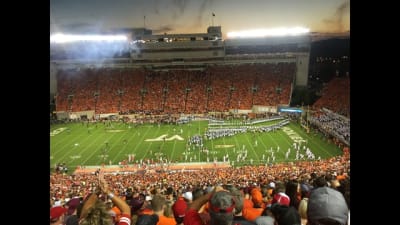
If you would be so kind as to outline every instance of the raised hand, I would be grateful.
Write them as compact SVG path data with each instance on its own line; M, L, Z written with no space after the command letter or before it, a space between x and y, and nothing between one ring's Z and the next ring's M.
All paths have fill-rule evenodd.
M109 187L107 182L104 178L104 172L102 171L100 171L98 175L98 178L99 186L103 193L104 193L108 194L109 190Z

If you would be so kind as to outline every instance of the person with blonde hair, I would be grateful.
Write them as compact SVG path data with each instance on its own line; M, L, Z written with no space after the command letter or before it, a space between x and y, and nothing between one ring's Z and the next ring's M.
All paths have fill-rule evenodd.
M299 204L298 211L301 218L301 223L302 225L306 225L307 223L307 214L308 198L306 197L302 199Z

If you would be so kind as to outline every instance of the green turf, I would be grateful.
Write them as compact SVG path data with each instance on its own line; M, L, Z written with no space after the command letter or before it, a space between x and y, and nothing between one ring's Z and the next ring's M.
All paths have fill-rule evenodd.
M189 162L192 157L192 162L207 161L207 155L198 151L198 148L191 147L191 151L186 151L188 137L198 134L203 135L208 126L208 121L193 121L188 124L178 125L156 125L144 124L136 127L118 122L113 122L111 128L102 123L86 125L86 123L76 123L52 125L49 133L61 128L67 128L61 132L50 137L50 165L51 169L57 163L66 163L71 170L79 165L91 166L111 163L115 166L120 161L128 159L128 154L135 154L135 161L142 159L155 159L159 157L177 162ZM294 161L295 153L292 146L293 141L283 130L289 128L307 141L307 145L317 157L326 158L341 154L341 149L325 140L321 134L312 132L308 135L297 123L290 123L283 128L273 132L236 134L235 136L203 141L205 145L209 150L208 158L211 163L215 156L221 163L223 155L229 154L230 162L235 161L235 166L248 164L266 164L272 146L276 158L275 162ZM236 162L236 155L242 151L244 144L247 151L247 159L242 162ZM155 139L166 134L166 141L154 141L144 141L148 139ZM291 147L289 159L285 160L284 153ZM180 135L184 140L173 139L167 140L175 135ZM277 146L281 147L277 153ZM262 161L263 153L266 157ZM256 139L259 145L255 146Z

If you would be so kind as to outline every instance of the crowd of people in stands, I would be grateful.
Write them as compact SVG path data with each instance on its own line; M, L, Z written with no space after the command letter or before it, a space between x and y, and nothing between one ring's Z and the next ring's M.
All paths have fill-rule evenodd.
M322 96L313 104L312 108L315 110L323 108L326 108L334 112L349 118L350 116L350 81L349 77L335 77L322 89Z
M276 64L268 64L216 66L211 66L201 70L179 70L161 71L141 69L83 69L79 71L75 69L61 70L57 76L58 92L56 96L56 111L78 111L95 110L96 114L107 113L119 113L124 114L129 113L148 112L156 114L165 113L203 113L211 111L225 112L231 109L250 109L254 105L261 105L274 106L282 104L289 104L291 88L295 75L296 67L295 63L280 63Z
M225 168L190 171L131 174L105 174L101 171L91 174L70 175L59 173L50 173L50 224L139 224L182 224L186 225L203 224L272 224L278 225L293 224L336 224L349 224L350 190L350 165L349 150L345 149L344 154L329 159L314 161L302 161L291 163L274 164L267 166L249 166L238 168Z

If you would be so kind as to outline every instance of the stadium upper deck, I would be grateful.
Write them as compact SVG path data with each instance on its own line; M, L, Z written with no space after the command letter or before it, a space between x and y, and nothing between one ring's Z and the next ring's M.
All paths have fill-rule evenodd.
M151 30L143 29L124 30L125 39L119 38L115 40L105 39L94 37L90 39L86 36L82 36L81 41L66 41L67 37L63 36L62 41L55 42L51 42L50 51L51 61L58 64L83 63L95 63L99 61L113 65L121 63L125 64L128 62L138 64L145 62L155 63L159 62L174 63L192 62L201 61L225 61L234 57L236 60L242 56L246 59L250 55L253 59L292 58L298 55L308 55L310 48L310 39L309 35L269 37L247 38L231 38L223 40L220 26L213 26L208 28L206 33L180 34L171 34L153 35ZM72 40L77 37L68 37Z
M182 34L170 34L154 35L151 30L142 28L122 31L124 39L111 40L107 39L100 40L97 36L91 39L85 38L79 41L67 41L65 36L61 42L50 42L50 62L52 67L57 69L74 68L91 68L95 67L108 68L115 68L168 67L185 67L234 64L253 63L264 63L295 62L297 66L296 86L306 86L309 60L310 43L311 39L309 35L250 38L231 38L223 40L220 26L209 26L206 33Z
M131 69L145 72L144 77L152 73L166 72L175 70L200 71L208 76L217 76L200 83L208 84L208 88L221 88L222 92L218 94L214 92L214 97L230 96L224 106L218 105L213 105L212 97L207 94L201 94L205 98L197 101L206 102L195 111L207 111L211 108L224 111L233 108L251 108L257 101L274 107L278 104L289 104L292 86L306 86L308 79L308 71L310 44L310 39L309 35L294 36L222 39L221 27L213 26L208 28L206 33L153 35L151 30L139 29L125 30L125 39L118 35L118 40L111 41L107 39L99 40L99 37L77 41L69 42L65 39L61 42L51 42L50 67L51 95L57 95L60 104L60 98L64 99L62 104L57 106L58 109L71 110L71 106L77 104L85 108L79 110L98 110L98 105L87 108L84 98L91 98L96 94L108 86L98 84L92 88L86 88L87 94L78 98L79 86L85 85L60 84L65 74L70 74L76 71L74 75L87 74L80 78L88 82L93 82L101 78L84 78L95 72L96 77L110 72L114 73L133 74L138 72L118 72L114 69ZM194 102L180 110L182 106L172 107L171 111L185 111L199 103ZM150 87L151 83L144 82L143 87L135 87L135 89L149 91L157 87ZM245 71L236 71L236 76L243 82L235 81L235 74L229 72L230 68L246 68ZM267 71L260 71L249 69L253 65L266 65ZM168 88L169 83L168 78L163 78L166 85L155 82L153 84L162 89ZM284 98L271 95L269 100L258 100L266 97L271 93L284 93ZM142 99L140 106L132 107L137 110L146 108L147 101ZM231 99L244 96L251 96L233 104ZM121 111L121 104L113 104L112 112ZM271 86L262 87L264 83L255 84L269 78ZM193 89L193 77L183 89ZM219 83L217 81L219 76L228 76L231 74L232 78L224 79ZM161 105L152 109L167 107L169 98ZM184 99L184 103L188 103L190 96L186 94ZM124 89L118 85L112 88L118 90ZM274 71L273 67L280 68L280 71ZM227 85L227 90L223 89L223 83ZM242 91L235 92L233 87ZM92 72L78 72L92 70ZM258 93L265 93L258 97ZM217 82L211 85L210 81ZM188 76L195 76L194 73ZM150 98L148 93L146 98Z

